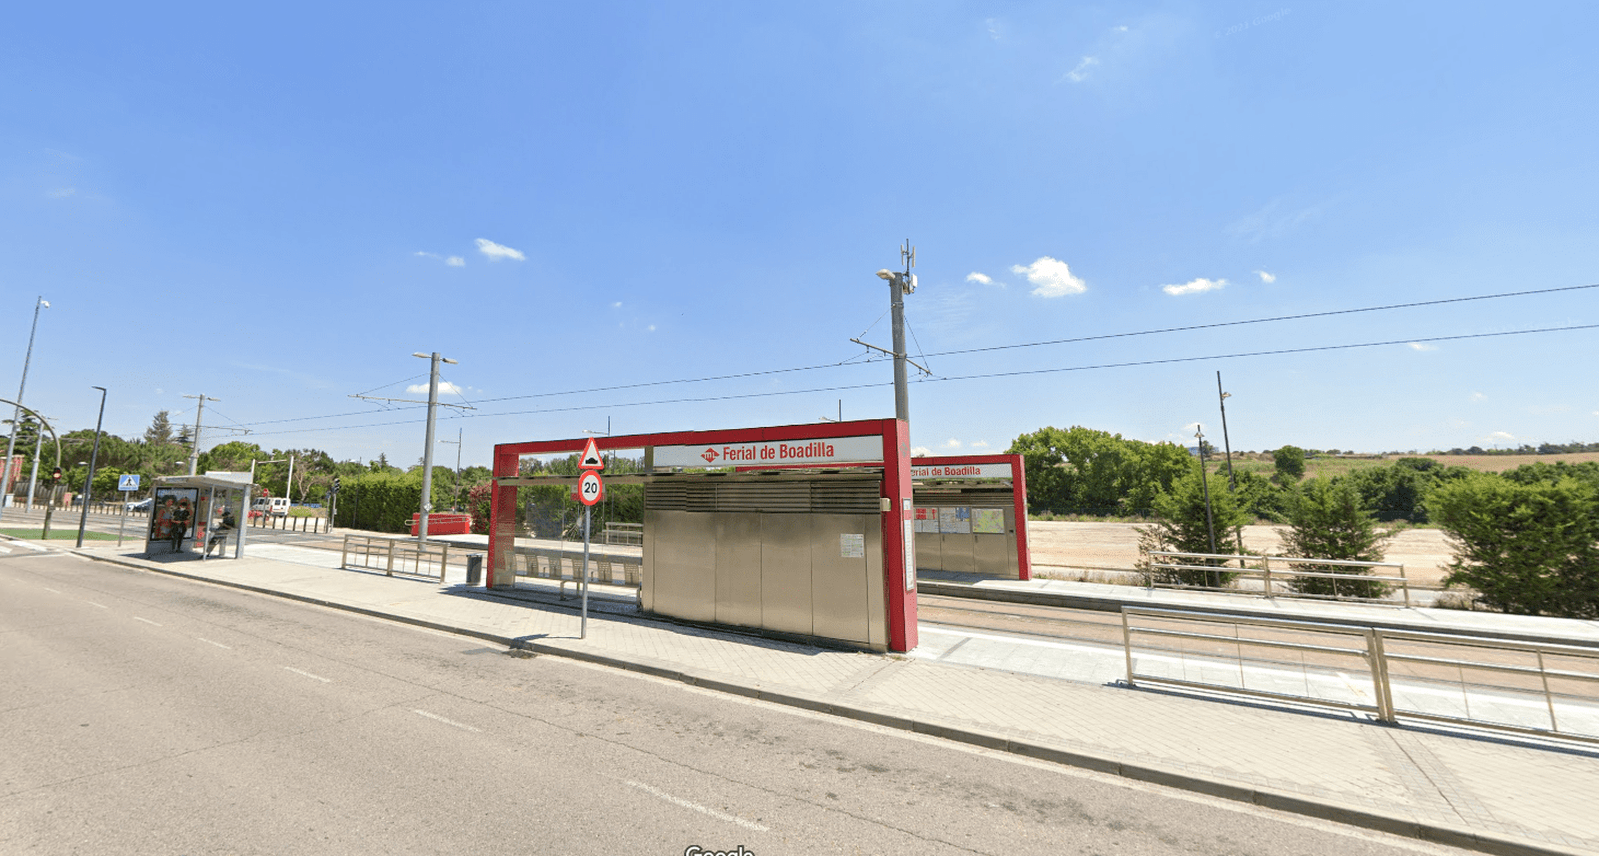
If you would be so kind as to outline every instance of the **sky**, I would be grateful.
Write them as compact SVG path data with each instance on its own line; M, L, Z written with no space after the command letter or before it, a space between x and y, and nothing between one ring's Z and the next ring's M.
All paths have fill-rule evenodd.
M107 432L140 437L157 410L190 424L203 394L203 446L235 439L409 466L423 454L427 382L431 352L445 356L440 411L435 462L488 465L494 443L893 416L892 363L850 339L891 347L888 285L873 273L901 266L901 245L915 245L918 289L905 299L911 370L912 446L934 454L1001 453L1020 433L1079 425L1149 441L1222 440L1217 373L1226 392L1227 442L1234 451L1298 447L1378 452L1599 440L1599 210L1597 6L1589 3L923 3L53 3L13 7L0 34L0 398L21 386L36 299L43 298L22 398L63 431L94 427L103 385Z

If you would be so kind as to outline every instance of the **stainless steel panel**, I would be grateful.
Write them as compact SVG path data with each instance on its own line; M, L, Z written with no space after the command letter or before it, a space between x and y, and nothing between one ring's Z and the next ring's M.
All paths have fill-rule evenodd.
M946 571L968 573L975 573L977 568L974 555L975 535L960 533L941 533L938 537L941 542L942 569Z
M723 513L715 514L715 578L716 582L715 619L718 623L756 627L761 626L762 616L761 591L761 515L750 513Z
M916 561L917 567L921 569L938 570L944 569L942 556L941 537L938 533L916 532L915 537Z
M877 650L887 651L888 639L885 568L883 554L882 518L880 514L867 516L866 536L868 633L868 645ZM917 533L917 540L927 537L924 533Z
M1008 538L1002 534L979 534L970 536L973 542L974 569L976 573L988 576L1003 577L1007 575L1006 546Z
M1019 578L1020 572L1018 549L1018 539L1014 508L1008 508L1004 511L1006 535L1005 547L1007 556L1007 578Z
M869 637L867 563L864 550L865 532L870 519L865 515L811 514L810 518L812 539L811 555L813 619L814 635L866 644ZM841 542L842 534L861 535L862 549L860 557L845 557Z
M689 620L710 622L715 620L715 526L712 514L661 511L652 513L658 516L653 542L653 574L646 577L646 585L653 590L652 611ZM647 520L646 532L652 525Z
M811 514L760 514L762 626L768 629L809 635L813 633Z
M640 609L649 612L654 611L655 572L654 549L659 533L663 531L663 512L651 510L647 507L643 514L643 531L640 600ZM651 494L646 490L646 502Z

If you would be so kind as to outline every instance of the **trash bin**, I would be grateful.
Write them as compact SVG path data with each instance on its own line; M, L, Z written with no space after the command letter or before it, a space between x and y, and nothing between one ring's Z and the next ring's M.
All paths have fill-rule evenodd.
M484 554L480 553L472 553L467 555L466 573L467 577L466 583L470 586L476 586L481 584L482 576Z

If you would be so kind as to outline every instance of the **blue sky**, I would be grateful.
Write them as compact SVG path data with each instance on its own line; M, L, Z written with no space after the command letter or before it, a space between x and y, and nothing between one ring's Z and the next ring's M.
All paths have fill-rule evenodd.
M912 443L938 454L1001 451L1021 432L1080 424L1146 440L1191 443L1195 422L1220 441L1215 372L1223 372L1232 448L1312 447L1379 451L1599 440L1598 329L1483 336L1599 323L1599 288L1029 347L1005 346L1599 283L1594 4L992 3L289 4L36 4L11 10L0 38L0 397L16 394L36 295L46 298L24 399L66 428L93 427L99 386L107 386L106 430L135 437L161 408L192 421L194 394L208 394L206 444L249 430L263 447L320 447L339 457L415 462L423 451L423 410L352 400L351 393L417 399L431 350L460 361L443 375L476 410L445 413L438 437L464 437L464 461L486 465L493 443L576 436L611 425L618 434L892 416L891 367L848 340L890 345L887 286L872 273L898 264L901 241L916 244L920 288L906 300L913 355L934 373L911 386Z

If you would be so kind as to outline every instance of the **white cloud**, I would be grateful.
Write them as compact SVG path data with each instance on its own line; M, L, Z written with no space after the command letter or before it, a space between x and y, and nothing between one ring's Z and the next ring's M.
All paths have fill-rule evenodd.
M993 284L992 278L979 272L972 272L966 276L966 282L976 282L985 285Z
M963 444L957 438L950 438L941 445L941 448L953 450L961 448Z
M452 256L445 259L445 263L449 266L456 267L461 267L465 266L464 258L459 256Z
M614 301L611 305L612 308L615 309L621 308L623 304L621 301Z
M460 394L463 389L450 382L446 381L441 381L438 388L440 394ZM429 391L429 384L416 384L407 387L405 391L411 394L427 394Z
M975 441L970 444L973 448L989 448L990 445L988 441L984 440L978 440L980 441Z
M1213 281L1205 278L1198 278L1182 285L1162 285L1162 290L1167 294L1177 296L1201 293L1220 289L1226 286L1227 282L1224 278Z
M911 457L928 457L933 455L933 451L929 448L924 446L913 447L910 451Z
M1438 346L1417 342L1409 342L1408 345L1412 350L1420 352L1436 351Z
M1089 57L1085 56L1073 70L1066 73L1063 79L1069 80L1073 83L1077 83L1081 82L1087 78L1089 69L1100 64L1096 57Z
M1473 402L1478 402L1487 400L1487 396L1485 394L1478 392L1473 392L1468 399Z
M1277 276L1263 270L1258 270L1256 271L1262 282L1269 284L1276 281Z
M479 251L493 261L498 261L504 259L510 259L518 261L525 261L525 255L520 251L494 242L487 239L479 238L474 241Z
M1121 25L1113 28L1115 32L1124 33L1129 31L1129 27L1125 25Z
M1316 219L1322 213L1318 204L1295 211L1284 211L1280 200L1274 200L1255 212L1244 217L1228 226L1227 231L1235 237L1250 243L1257 243L1263 240L1279 238L1295 230L1303 224Z
M1510 441L1515 439L1514 435L1508 432L1502 431L1497 431L1489 433L1488 438L1491 441Z
M1071 274L1068 264L1044 255L1028 266L1016 265L1011 268L1013 272L1025 275L1030 282L1037 286L1031 293L1044 297L1057 297L1066 295L1083 293L1086 289L1085 281Z
M651 332L655 331L658 328L653 324L649 324L646 329Z

